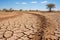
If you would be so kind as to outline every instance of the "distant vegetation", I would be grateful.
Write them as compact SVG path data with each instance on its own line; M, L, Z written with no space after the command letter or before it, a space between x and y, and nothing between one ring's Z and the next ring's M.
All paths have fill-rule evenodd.
M21 8L19 11L23 11Z
M41 11L39 10L30 10L28 11L35 12Z
M15 10L12 8L8 9L4 8L1 10L0 11L8 12L19 11L23 11L34 12L48 12L46 11L41 11L37 9L35 10L25 10L21 9L19 10ZM52 9L55 8L55 4L51 4L53 3L45 5L47 6L47 9L49 9L49 12L52 12ZM56 10L59 12L60 12L60 10Z
M15 10L11 8L7 11L13 12Z
M0 11L9 12L13 12L15 10L11 8L9 9L4 8L1 10Z
M1 10L7 12L8 11L5 7L4 9Z
M1 11L1 10L0 9L0 11Z

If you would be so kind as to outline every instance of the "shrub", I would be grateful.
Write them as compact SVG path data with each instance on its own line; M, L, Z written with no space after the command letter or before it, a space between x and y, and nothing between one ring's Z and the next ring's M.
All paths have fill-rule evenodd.
M13 12L15 10L11 8L10 7L9 12Z
M2 11L8 12L6 11L8 11L5 7Z
M23 11L21 8L19 11Z

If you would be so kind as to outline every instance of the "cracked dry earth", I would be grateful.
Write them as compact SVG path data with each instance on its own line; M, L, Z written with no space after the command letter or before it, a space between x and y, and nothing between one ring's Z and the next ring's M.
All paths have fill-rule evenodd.
M60 40L60 29L59 31L60 24L59 26L60 22L59 19L60 21L60 16L54 13L53 14L49 13L51 14L32 14L26 13L22 13L22 15L19 15L13 18L10 18L3 20L0 21L0 40Z
M31 14L27 14L23 13L22 15L17 16L13 18L10 18L3 20L0 21L0 40L34 40L32 39L36 36L35 35L40 27L41 25L40 26L41 22L42 21L40 21L42 16L40 17L39 15ZM39 16L39 17L38 18L38 16Z

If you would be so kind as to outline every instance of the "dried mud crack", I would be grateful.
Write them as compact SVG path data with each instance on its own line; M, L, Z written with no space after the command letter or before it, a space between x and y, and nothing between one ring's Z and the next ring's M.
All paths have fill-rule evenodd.
M11 38L9 37L13 36L13 32L8 30L9 31L4 32L4 37L7 38Z
M0 21L0 40L33 40L34 36L35 38L35 33L39 32L38 31L38 27L39 29L41 25L40 26L41 22L41 20L40 20L42 16L41 17L39 16L38 18L38 15L32 14L23 14L20 16L15 16L17 17L7 19Z
M5 20L0 21L0 40L48 40L51 39L52 40L56 39L52 37L52 38L51 38L51 32L55 31L55 26L56 26L54 23L56 22L55 22L45 17L45 16L42 15L39 15L39 14L27 14L27 13L23 13L21 16L17 16L13 18L5 19ZM54 28L53 30L52 28ZM54 24L54 25L53 24ZM50 35L50 36L49 35ZM52 38L53 38L53 39Z

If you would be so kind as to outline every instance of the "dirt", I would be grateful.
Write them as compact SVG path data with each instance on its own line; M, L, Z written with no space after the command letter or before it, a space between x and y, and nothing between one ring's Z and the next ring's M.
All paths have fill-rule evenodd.
M59 13L54 13L56 12L51 13L47 13L35 12L0 12L0 40L60 40L60 29L59 31L60 25L60 17Z

